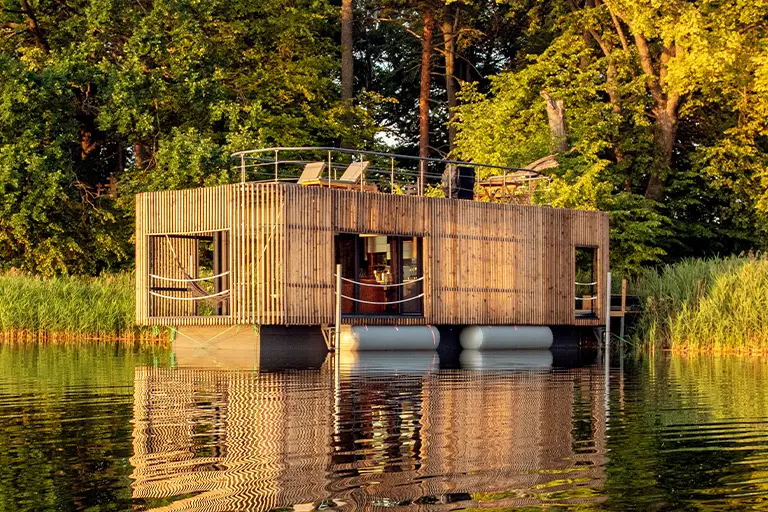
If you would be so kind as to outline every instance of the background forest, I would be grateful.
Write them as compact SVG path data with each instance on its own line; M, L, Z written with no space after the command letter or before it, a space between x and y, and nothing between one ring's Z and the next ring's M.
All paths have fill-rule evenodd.
M227 183L238 179L230 152L273 145L339 145L522 166L551 155L560 164L543 172L554 178L554 206L608 210L612 219L612 266L625 272L690 256L736 253L768 244L768 0L400 0L2 0L0 19L0 271L13 267L41 274L95 274L132 267L132 194L142 191Z

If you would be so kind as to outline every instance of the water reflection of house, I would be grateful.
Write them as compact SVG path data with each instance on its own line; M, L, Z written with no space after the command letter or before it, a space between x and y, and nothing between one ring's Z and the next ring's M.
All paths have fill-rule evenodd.
M568 501L570 493L588 501L598 500L603 481L605 427L599 375L594 370L519 372L444 371L425 375L375 376L343 375L338 400L334 403L333 373L327 363L320 371L268 374L264 373L137 368L134 413L134 497L164 510L267 510L331 498L349 510L406 502L448 501L455 497L477 501L492 499L494 506L535 505L552 499L551 491L562 491L556 502ZM576 416L589 423L588 433L574 434ZM340 413L334 418L334 404Z

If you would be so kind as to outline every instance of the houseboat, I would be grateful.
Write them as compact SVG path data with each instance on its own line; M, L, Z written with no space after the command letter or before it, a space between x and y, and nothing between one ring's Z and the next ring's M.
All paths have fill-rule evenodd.
M531 327L591 328L605 324L610 220L605 212L553 208L547 204L548 178L529 170L474 163L328 148L271 148L234 154L241 180L237 183L203 188L141 193L136 197L136 319L140 325L167 326L196 340L229 339L234 331L248 336L320 334L338 324L371 331L384 327L408 334L392 346L426 337L434 346L436 334L472 329L491 346L488 328L500 334Z

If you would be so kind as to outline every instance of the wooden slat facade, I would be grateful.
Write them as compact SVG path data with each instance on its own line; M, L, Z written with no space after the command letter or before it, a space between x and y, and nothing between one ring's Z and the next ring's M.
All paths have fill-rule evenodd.
M137 280L137 321L144 325L220 325L224 324L317 325L333 323L334 309L335 234L360 233L423 238L424 317L348 317L344 323L368 324L505 325L603 325L605 316L605 277L608 270L608 215L602 212L559 209L306 187L284 183L246 183L191 190L144 193L137 196L136 252ZM168 247L172 243L180 261L194 261L195 240L169 239L165 235L211 234L216 231L230 232L230 314L226 316L196 316L192 305L150 296L149 289L158 284L148 277L150 273L178 277L180 273ZM575 247L596 247L598 284L595 318L577 318L575 314Z

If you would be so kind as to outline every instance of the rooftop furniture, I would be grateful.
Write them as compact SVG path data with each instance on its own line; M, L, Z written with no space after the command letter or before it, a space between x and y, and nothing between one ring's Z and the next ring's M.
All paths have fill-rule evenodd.
M326 162L310 162L306 164L302 173L298 180L298 183L303 185L320 179L322 174L326 167Z
M521 170L499 176L491 176L484 181L479 182L476 190L475 199L480 201L503 202L511 202L519 204L533 204L533 195L536 189L537 182L543 178L535 171Z
M305 186L336 188L352 190L359 190L369 192L377 192L379 188L374 185L366 185L361 179L370 164L368 161L356 161L349 165L341 177L337 180L319 178L305 181L300 180L299 183Z

